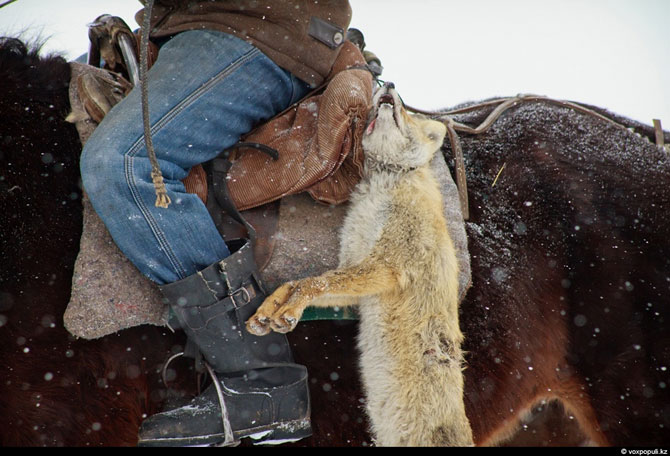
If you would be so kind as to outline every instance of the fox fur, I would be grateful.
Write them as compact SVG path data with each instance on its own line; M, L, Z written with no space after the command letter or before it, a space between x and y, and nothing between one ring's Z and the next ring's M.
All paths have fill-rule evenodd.
M473 446L472 433L463 402L464 362L461 346L463 340L458 317L458 263L443 213L442 195L428 164L444 140L446 128L442 123L406 112L393 85L387 84L376 92L363 143L366 158L365 175L352 194L347 216L341 229L339 267L319 276L286 283L276 290L247 322L247 330L256 335L268 334L271 330L284 333L294 330L306 306L338 306L358 304L360 316L359 336L360 368L372 434L379 446Z

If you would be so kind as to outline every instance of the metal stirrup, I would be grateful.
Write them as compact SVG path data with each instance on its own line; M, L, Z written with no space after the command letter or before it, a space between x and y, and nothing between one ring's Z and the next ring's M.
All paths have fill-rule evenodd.
M166 375L169 364L175 359L183 356L186 354L183 352L179 352L169 357L165 363L164 364L161 370L161 376L164 386L166 387L168 386L167 375Z
M222 423L224 430L224 434L225 436L224 441L221 446L232 446L240 443L234 440L233 431L229 421L229 417L223 393L220 382L215 373L208 363L205 363L207 370L211 377L217 392L217 395L221 409Z

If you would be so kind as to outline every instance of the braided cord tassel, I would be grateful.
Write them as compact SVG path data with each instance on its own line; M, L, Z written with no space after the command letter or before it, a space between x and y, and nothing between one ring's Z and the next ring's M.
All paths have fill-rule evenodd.
M142 110L145 142L149 159L152 167L151 174L152 181L155 189L156 197L155 207L167 208L171 202L169 197L167 191L153 145L151 134L149 115L147 79L148 65L148 40L149 36L151 15L153 4L153 0L146 0L141 36L140 57L140 68Z

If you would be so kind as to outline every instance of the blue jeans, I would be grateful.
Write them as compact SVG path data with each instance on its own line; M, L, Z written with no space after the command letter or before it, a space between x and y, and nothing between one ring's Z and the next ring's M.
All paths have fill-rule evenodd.
M148 91L152 139L171 202L167 209L155 207L155 193L150 174L151 168L145 147L139 86L109 112L88 140L82 153L81 170L83 185L94 207L120 249L144 275L161 285L182 279L228 256L229 251L202 202L196 195L187 193L181 181L194 165L211 160L259 123L270 118L304 96L309 90L308 85L277 65L255 47L236 37L215 31L199 30L180 33L162 46L157 61L148 73Z

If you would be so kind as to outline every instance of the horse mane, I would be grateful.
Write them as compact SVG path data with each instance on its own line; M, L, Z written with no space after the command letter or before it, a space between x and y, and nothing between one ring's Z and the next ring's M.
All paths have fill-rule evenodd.
M70 70L69 65L63 57L56 54L41 55L43 43L38 41L28 44L18 39L9 37L0 37L0 80L0 87L3 91L3 98L0 102L4 104L12 100L31 99L31 105L42 102L46 103L47 107L56 101L58 105L51 109L67 109L69 102L67 98L67 90L70 78ZM7 96L6 90L11 91L11 96Z
M0 38L0 110L2 117L0 124L0 161L2 168L0 210L4 215L0 224L0 249L5 257L0 268L0 280L5 281L21 270L18 262L26 261L26 255L19 252L27 246L45 242L34 236L38 231L51 230L56 239L62 236L74 237L77 229L72 233L66 233L62 229L64 210L69 218L79 219L81 191L76 184L79 178L78 164L81 147L74 125L64 121L69 109L68 89L71 69L65 59L54 55L41 57L39 45L27 46L16 38Z

